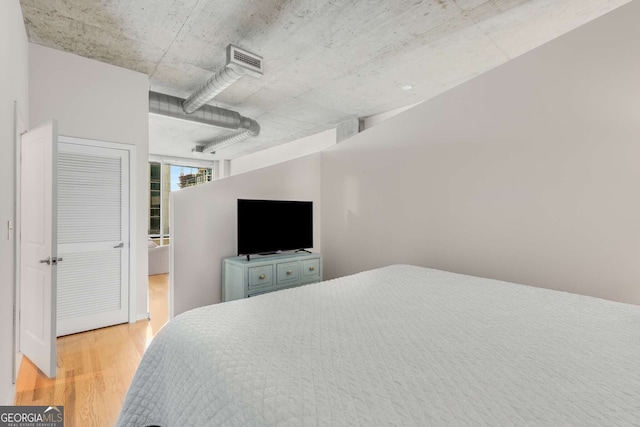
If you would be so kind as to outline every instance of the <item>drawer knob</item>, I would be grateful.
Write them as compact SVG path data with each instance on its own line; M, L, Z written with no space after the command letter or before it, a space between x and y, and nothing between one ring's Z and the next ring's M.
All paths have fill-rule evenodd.
M288 275L292 275L293 272L290 270L289 270L285 273Z
M264 280L266 277L266 275L265 274L261 274L259 277L260 280Z
M314 271L315 269L315 267L314 266L310 266L309 269L309 271Z

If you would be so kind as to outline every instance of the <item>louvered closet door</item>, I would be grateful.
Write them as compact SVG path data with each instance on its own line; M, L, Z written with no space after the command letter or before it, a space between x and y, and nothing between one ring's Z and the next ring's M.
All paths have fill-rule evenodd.
M59 142L58 160L58 257L64 260L58 263L57 335L60 336L127 322L128 318L129 285L128 281L129 239L128 197L129 185L129 155L128 151Z

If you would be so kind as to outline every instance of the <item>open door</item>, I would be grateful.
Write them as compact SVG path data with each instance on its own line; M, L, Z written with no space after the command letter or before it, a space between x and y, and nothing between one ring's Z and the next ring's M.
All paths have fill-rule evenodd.
M21 226L20 265L20 349L43 373L52 379L56 374L56 304L57 290L56 285L57 263L63 260L57 258L57 214L56 191L57 135L57 123L53 121L21 135L21 142L20 194L21 202L20 222Z

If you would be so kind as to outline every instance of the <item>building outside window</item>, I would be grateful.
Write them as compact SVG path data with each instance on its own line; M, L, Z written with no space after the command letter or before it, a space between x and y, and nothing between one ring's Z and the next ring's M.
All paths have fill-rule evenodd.
M149 203L148 232L149 238L159 245L166 245L170 243L170 192L212 181L212 167L194 166L175 164L165 160L149 162Z

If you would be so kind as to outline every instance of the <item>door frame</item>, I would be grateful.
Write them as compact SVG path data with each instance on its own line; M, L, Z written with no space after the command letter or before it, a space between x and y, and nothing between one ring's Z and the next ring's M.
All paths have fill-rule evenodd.
M129 323L137 322L136 305L137 286L136 275L137 265L135 261L137 244L136 239L136 170L136 146L127 144L58 135L58 141L70 144L74 144L124 150L129 152L129 264L129 308L128 315ZM16 164L15 206L14 237L15 241L14 290L14 338L13 342L14 348L13 375L13 384L15 384L20 367L22 356L20 350L20 308L19 301L21 279L20 274L20 254L21 246L20 241L21 225L19 220L21 211L21 200L20 196L21 186L20 180L21 166L21 134L28 130L17 106L14 102L14 118L16 154L15 160Z
M136 146L128 144L65 136L60 135L57 140L62 143L73 144L96 147L129 151L129 157L129 237L129 270L128 274L129 284L129 302L128 319L129 323L135 323L137 320L136 307L136 294L137 290L136 273L137 268L135 255L137 246L136 241L136 155Z
M16 383L22 357L20 349L20 327L19 323L20 291L20 267L21 255L20 216L21 212L20 208L21 172L21 136L28 131L27 126L20 111L17 101L14 101L14 126L15 148L15 161L14 218L13 235L11 236L14 240L13 304L13 342L12 365L12 384Z

